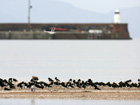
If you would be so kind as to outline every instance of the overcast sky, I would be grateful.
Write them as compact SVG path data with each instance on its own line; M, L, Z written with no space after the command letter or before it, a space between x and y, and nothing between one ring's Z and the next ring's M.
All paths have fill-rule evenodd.
M42 3L47 5L47 2L52 1L54 1L55 4L56 1L60 1L64 2L69 3L75 6L75 7L87 10L89 10L102 13L106 13L113 10L117 8L122 8L135 7L140 6L140 0L31 0L33 5L37 4L41 4L39 3L43 4ZM23 8L27 6L28 4L28 0L0 0L0 10L3 6L8 9L10 8L9 4L11 4L12 7L13 3L15 7L13 8L18 7L19 7ZM54 9L56 9L55 6Z
M108 12L117 8L122 8L135 7L140 6L140 0L59 0L57 1L62 1L70 3L75 6L79 8L86 9L84 10L89 10L97 12L104 13Z

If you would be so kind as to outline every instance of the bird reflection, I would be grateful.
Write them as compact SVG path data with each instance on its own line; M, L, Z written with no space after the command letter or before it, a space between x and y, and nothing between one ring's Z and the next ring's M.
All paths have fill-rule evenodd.
M31 105L35 105L35 99L32 99L31 101Z

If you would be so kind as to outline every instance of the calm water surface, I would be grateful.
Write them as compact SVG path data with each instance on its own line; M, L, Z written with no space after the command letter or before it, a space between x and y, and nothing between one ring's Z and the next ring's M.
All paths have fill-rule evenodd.
M91 78L95 81L106 81L104 82L113 81L118 82L124 80L133 79L134 82L137 82L137 79L140 78L140 39L137 38L132 40L72 40L58 40L60 41L54 40L0 40L0 77L5 78L14 77L20 80L30 80L31 76L35 75L41 78L40 80L48 81L48 77L53 78L57 76L60 80L66 81L71 78L76 79L80 78L84 80Z
M114 100L109 100L111 101L105 100L59 100L43 99L0 99L0 105L139 105L140 103L140 101L132 101L118 100L120 101Z

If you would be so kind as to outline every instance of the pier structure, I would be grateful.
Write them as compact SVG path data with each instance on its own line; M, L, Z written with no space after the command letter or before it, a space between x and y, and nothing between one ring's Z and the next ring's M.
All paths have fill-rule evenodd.
M0 23L0 39L131 39L128 30L128 24L122 23L118 24L112 23L45 23L32 23L29 25L33 28L31 29L30 30L28 23ZM52 31L53 29L53 33Z

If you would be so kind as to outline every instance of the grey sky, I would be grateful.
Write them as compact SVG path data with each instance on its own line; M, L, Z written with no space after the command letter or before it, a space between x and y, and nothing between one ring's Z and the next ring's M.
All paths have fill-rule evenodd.
M84 10L89 10L97 12L105 13L115 9L118 8L124 8L133 7L140 6L140 0L59 0L57 1L62 1L70 3L75 6L79 8L86 9Z
M44 5L45 4L46 6L48 2L53 1L54 1L55 4L57 1L61 2L60 1L69 3L75 6L75 7L87 10L89 10L102 13L106 13L113 10L117 8L122 8L135 7L140 6L140 0L35 0L31 0L33 5L35 5L42 4L42 1ZM15 7L19 8L20 11L20 8L24 8L27 7L28 3L28 0L0 0L0 9L10 9L11 7L13 8L17 8ZM56 9L55 6L54 9ZM17 9L16 9L17 11L19 10ZM2 8L3 7L5 8Z

